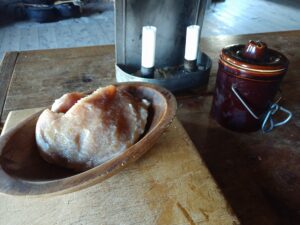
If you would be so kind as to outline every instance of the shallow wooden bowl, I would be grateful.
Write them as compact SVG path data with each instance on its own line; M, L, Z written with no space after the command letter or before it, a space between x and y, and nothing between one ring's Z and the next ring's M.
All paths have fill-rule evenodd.
M12 195L20 195L61 194L75 191L102 181L111 176L128 164L136 160L149 150L170 124L176 113L176 101L173 95L165 89L151 84L141 83L121 83L116 86L123 86L127 88L138 97L148 99L151 103L145 134L139 141L118 156L96 167L81 173L76 173L70 170L49 164L40 157L35 140L35 130L36 122L41 112L35 114L22 122L2 136L0 138L0 192Z

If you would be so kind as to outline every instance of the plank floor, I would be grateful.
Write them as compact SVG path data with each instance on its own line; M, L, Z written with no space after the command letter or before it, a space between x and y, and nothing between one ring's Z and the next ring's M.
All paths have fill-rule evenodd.
M24 21L7 24L0 24L0 61L5 51L19 51L41 49L62 48L99 45L114 44L114 14L112 4L94 3L87 6L86 13L80 18L64 20L52 23L42 24L29 21ZM227 0L225 2L213 3L210 8L206 13L201 36L206 37L218 35L231 35L266 32L290 30L300 29L300 1L287 0L283 1L277 0L257 0L253 1Z
M283 1L277 0L257 0L253 1L237 0L226 0L225 2L212 4L210 8L206 13L202 32L202 36L229 35L256 33L279 31L294 30L300 29L300 1L287 0Z

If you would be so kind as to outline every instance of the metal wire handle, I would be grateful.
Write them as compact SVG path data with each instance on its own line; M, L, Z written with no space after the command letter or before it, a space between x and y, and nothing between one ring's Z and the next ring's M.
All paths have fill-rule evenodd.
M286 124L292 117L292 113L288 110L281 106L275 103L270 108L263 121L261 129L263 133L267 133L274 129L276 127ZM275 123L272 117L278 110L285 112L285 113L289 115L282 121ZM267 127L267 123L269 122L269 127Z
M247 110L255 119L259 120L259 116L256 115L245 102L240 96L236 90L234 84L233 86L232 84L231 89L235 95Z
M288 110L283 107L278 105L277 103L280 101L281 97L273 104L272 104L267 113L263 121L261 128L262 132L265 133L272 131L274 128L285 124L292 118L292 113ZM231 88L232 91L242 104L247 110L255 119L259 120L260 116L257 116L246 103L243 99L238 93L236 89L235 85L232 85ZM288 115L285 119L279 122L275 123L272 117L278 110L282 111ZM269 121L269 126L267 126L268 124Z

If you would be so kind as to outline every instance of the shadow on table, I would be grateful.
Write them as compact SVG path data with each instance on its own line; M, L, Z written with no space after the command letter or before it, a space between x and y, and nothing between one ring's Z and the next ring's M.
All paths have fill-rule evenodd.
M289 149L272 148L275 136L280 134L273 133L274 137L264 135L259 132L248 134L242 134L229 131L219 126L216 122L211 119L207 119L209 113L195 113L186 117L178 115L184 126L208 167L234 211L243 225L283 225L281 224L293 225L300 224L300 216L298 211L300 203L299 188L300 184L299 167L300 158L297 154L293 154ZM292 161L292 165L288 166Z

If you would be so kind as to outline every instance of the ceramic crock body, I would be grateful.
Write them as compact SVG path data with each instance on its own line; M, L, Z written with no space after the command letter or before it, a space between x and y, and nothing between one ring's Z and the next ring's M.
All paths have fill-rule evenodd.
M235 131L244 132L256 131L260 128L266 113L270 107L277 93L278 93L280 84L287 70L288 60L281 54L270 49L270 57L279 57L281 62L274 63L271 58L272 63L261 62L256 59L252 60L248 58L244 59L243 55L239 52L246 47L243 45L234 45L223 49L220 57L215 90L211 112L212 116L218 123L227 128ZM241 54L237 57L233 56L228 53L227 49L233 49L234 53ZM257 117L256 119L249 111L241 101L242 100L250 109ZM237 97L240 96L241 100Z

